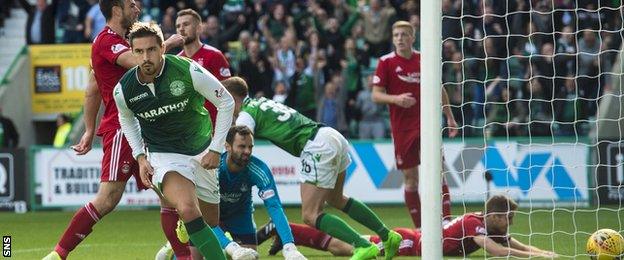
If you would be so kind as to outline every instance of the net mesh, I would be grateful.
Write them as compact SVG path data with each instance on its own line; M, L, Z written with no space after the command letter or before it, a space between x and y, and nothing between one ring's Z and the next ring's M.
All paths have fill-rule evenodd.
M624 212L622 208L624 173L623 115L621 79L624 65L621 59L623 15L620 1L522 0L489 1L485 0L444 0L442 26L443 33L442 72L443 82L450 99L450 107L459 126L459 136L444 146L445 177L451 188L451 196L454 203L453 215L482 210L484 201L494 194L506 194L521 204L507 233L526 244L557 252L560 256L571 257L587 256L586 243L589 236L598 229L607 228L622 232ZM445 134L451 129L443 127Z

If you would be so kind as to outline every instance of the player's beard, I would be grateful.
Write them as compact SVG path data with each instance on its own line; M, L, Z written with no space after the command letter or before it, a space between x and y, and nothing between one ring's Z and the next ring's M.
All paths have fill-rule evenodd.
M131 26L136 22L137 18L138 17L135 17L123 16L121 23L122 23L123 28L130 29Z
M145 63L141 64L141 70L143 74L147 76L151 76L155 74L156 70L156 65L150 62L143 62Z
M250 158L250 156L246 156L241 153L239 154L232 153L231 159L233 163L240 167L245 167L248 165Z
M184 38L184 45L187 45L193 42L197 39L196 35L189 35Z

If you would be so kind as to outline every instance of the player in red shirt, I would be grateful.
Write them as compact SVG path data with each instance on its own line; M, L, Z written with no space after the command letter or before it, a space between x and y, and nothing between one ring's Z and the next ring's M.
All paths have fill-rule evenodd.
M210 72L220 81L231 77L231 74L229 64L226 58L221 51L209 45L200 42L201 22L201 16L195 11L191 9L187 9L177 12L176 29L178 34L184 37L184 43L183 50L177 55L191 58ZM208 101L203 104L209 112L212 123L214 125L216 117L217 111L216 107Z
M108 23L92 43L91 60L94 77L92 77L86 90L84 110L85 131L79 143L72 147L78 155L83 155L91 151L93 138L95 133L96 119L101 102L104 102L105 110L96 134L102 137L104 155L102 160L101 183L95 198L76 212L54 250L43 259L65 259L70 252L92 231L92 227L103 217L114 209L119 202L125 189L126 183L131 176L135 175L139 189L147 189L140 180L138 164L133 157L131 149L121 131L119 122L117 109L114 103L112 92L114 87L127 70L137 65L136 60L129 51L130 48L125 36L131 25L136 21L140 11L134 0L99 0L99 6ZM176 242L175 229L178 219L176 211L168 212L166 207L161 211L163 228L167 232L171 233ZM178 35L170 38L164 44L169 47L182 44L182 38ZM190 254L186 248L186 256Z
M418 103L420 99L420 53L411 48L415 39L414 29L410 23L403 21L397 21L392 28L392 38L395 51L380 58L373 80L372 101L389 105L391 127L394 143L396 167L404 173L405 190L404 194L407 207L416 228L421 227L420 214L420 199L418 191L418 166L420 162L420 107ZM458 132L456 123L450 108L447 94L443 87L442 92L442 101L449 131L449 136L454 137ZM444 181L442 189L443 195L443 215L446 221L450 219L450 198L447 185Z
M514 213L518 205L511 199L503 195L495 195L488 200L485 205L485 216L480 212L468 213L454 219L446 224L443 229L443 255L465 257L481 248L485 250L490 256L504 257L508 256L523 257L541 257L552 258L559 257L556 253L525 244L511 237L508 233L509 227L513 222ZM350 256L353 250L353 246L310 227L304 225L290 224L296 244L330 252L336 256ZM421 256L420 229L396 228L394 230L402 235L403 239L400 244L398 256ZM383 246L378 236L370 236L369 241L376 244L383 254ZM278 252L273 249L269 254Z

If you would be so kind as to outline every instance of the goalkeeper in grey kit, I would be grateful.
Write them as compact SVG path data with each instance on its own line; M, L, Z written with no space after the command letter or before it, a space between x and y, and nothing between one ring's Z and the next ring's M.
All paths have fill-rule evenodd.
M164 55L162 32L156 24L137 23L131 28L129 36L132 52L138 60L140 65L128 71L122 78L113 91L114 98L119 111L119 119L122 130L128 141L139 164L141 180L146 186L161 190L167 202L176 209L186 228L193 243L207 259L225 259L218 241L210 227L204 221L198 205L197 198L212 203L219 203L219 191L216 170L220 162L220 154L223 149L226 135L231 124L234 107L234 100L230 94L213 75L191 60L173 55ZM208 112L203 106L205 98L213 103L218 109L213 135L213 129Z

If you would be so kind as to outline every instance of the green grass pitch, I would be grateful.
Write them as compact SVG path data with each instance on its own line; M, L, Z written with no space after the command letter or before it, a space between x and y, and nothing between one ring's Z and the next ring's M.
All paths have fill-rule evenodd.
M529 209L523 207L515 218L511 231L512 235L521 241L544 248L554 250L562 256L588 258L584 257L587 235L600 228L609 228L620 231L623 229L624 211L613 208L587 209L559 209L555 211L535 209L528 215ZM101 220L95 227L93 232L70 255L70 259L152 259L165 240L160 227L159 210L121 210L113 212ZM39 259L47 254L54 246L74 212L47 212L31 212L24 214L0 213L0 235L12 235L12 259ZM405 208L397 206L374 206L373 208L390 227L411 227L411 221ZM333 259L329 253L309 249L301 248L302 253L311 259ZM301 223L299 208L287 208L286 211L290 221ZM267 253L270 243L266 242L258 248L262 259L283 259L282 255L268 258ZM259 226L268 219L263 206L256 209L256 222ZM466 211L477 211L480 207L464 207L456 204L453 208L453 215L459 215ZM346 220L362 233L371 233L368 230L352 221L345 216ZM478 251L471 255L472 258L484 258L484 251ZM343 216L345 215L334 210L328 211ZM405 257L398 259L409 259Z

